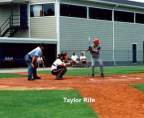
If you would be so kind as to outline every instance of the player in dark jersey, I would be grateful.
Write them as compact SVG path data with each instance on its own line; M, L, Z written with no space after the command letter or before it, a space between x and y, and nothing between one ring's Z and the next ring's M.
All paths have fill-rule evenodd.
M94 69L95 69L96 62L100 63L99 64L100 69L101 77L104 77L103 68L103 62L100 57L100 51L101 49L100 44L100 40L98 38L94 38L93 41L93 45L88 47L90 48L88 50L90 51L91 57L91 61L92 73L92 77L96 76L95 75Z

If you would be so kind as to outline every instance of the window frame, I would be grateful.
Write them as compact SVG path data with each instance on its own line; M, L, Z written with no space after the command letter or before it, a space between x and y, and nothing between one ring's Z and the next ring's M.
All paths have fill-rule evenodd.
M135 21L135 13L131 11L119 10L114 9L114 21L117 22L121 22L134 23ZM122 12L120 13L124 12L122 13L128 13L133 14L133 21L127 20L116 20L116 12ZM124 15L123 17L120 18L126 18ZM128 19L129 16L127 16ZM122 15L122 14L121 13L121 15Z
M45 3L47 4L43 4L43 16L50 16L55 16L55 4L53 3ZM46 5L52 5L53 6L53 10L52 13L53 11L52 15L51 14L47 15L45 15L45 11L44 6Z
M135 23L144 24L144 20L144 13L135 13ZM143 15L143 18L142 19L140 18L141 21L143 21L143 22L139 22L138 20L137 22L137 15Z
M81 18L83 18L87 19L88 15L87 17L87 6L84 6L75 4L61 3L60 4L60 16L67 17ZM66 8L66 5L69 9L70 5L72 7L73 6L78 8L79 7L80 7L86 10L84 10L85 14L84 12L82 16L77 16L80 14L75 14L76 12L75 11L71 12L68 16L67 14L69 13L63 14L62 13L62 7L61 9L62 5L65 5ZM78 11L79 11L79 10L78 9ZM73 13L74 13L74 14L73 15Z
M88 6L89 12L89 14L88 18L91 19L104 20L108 21L112 21L112 9L101 8L99 7L94 7L90 6L89 8ZM111 18L110 19L102 18L91 18L90 13L90 9L98 9L96 10L100 9L98 10L104 10L111 11Z
M38 17L43 17L50 16L48 17L55 16L56 12L55 14L55 3L51 2L47 3L42 3L30 4L30 16L31 18ZM53 6L54 14L52 15L44 15L44 5L46 5L47 4L53 4ZM36 5L42 5L42 15L38 16L34 16L34 10L32 14L31 9L32 11L31 7Z
M43 12L42 14L41 12L39 16L34 16L34 10L31 8L34 8L34 6L39 5L41 5L43 11L43 5L41 4L36 4L34 5L30 5L30 17L42 17L43 16ZM31 12L31 10L32 10L32 11Z

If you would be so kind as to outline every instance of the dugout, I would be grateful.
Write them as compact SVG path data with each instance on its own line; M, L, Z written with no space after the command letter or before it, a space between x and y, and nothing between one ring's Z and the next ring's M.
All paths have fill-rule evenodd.
M30 51L35 48L39 45L41 44L37 43L33 44L35 43L0 43L0 68L4 68L21 67L25 67L26 65L24 59L25 54L26 54ZM45 49L44 54L45 60L44 58L45 66L51 66L51 64L52 64L56 57L56 44L43 44Z

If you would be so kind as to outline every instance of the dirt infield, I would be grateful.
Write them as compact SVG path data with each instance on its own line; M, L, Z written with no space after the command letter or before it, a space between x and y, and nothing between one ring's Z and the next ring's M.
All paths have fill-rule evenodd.
M100 118L144 118L144 93L130 86L131 85L137 83L144 83L144 74L138 74L120 75L108 76L103 79L99 77L92 78L88 77L65 77L64 80L54 80L54 77L50 75L46 75L42 74L41 76L42 78L41 80L31 81L27 81L27 79L26 78L8 79L0 79L0 89L4 90L5 89L17 89L21 90L26 89L55 89L75 89L79 90L81 95L85 97L90 97L96 100L92 103L89 103L98 114Z

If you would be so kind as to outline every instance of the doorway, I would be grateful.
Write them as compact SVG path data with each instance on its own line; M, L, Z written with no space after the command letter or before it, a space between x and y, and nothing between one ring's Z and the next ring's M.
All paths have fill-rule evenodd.
M137 44L132 44L132 61L133 63L137 63Z
M21 29L27 29L28 27L28 15L27 4L24 4L20 6L20 25Z
M37 43L0 43L0 68L22 67L23 67L27 66L24 59L24 56L29 52L41 44ZM45 58L44 57L45 65L46 67L50 67L55 59L56 59L57 48L56 44L43 44L44 48L44 52L43 55Z

